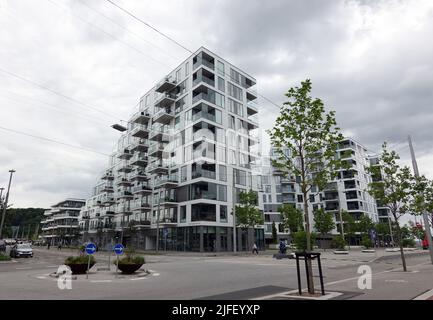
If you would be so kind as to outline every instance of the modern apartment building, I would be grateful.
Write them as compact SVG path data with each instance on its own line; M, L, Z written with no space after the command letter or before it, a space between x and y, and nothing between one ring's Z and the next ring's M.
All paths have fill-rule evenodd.
M81 208L85 205L85 199L80 199L68 198L54 205L49 209L44 212L44 218L41 222L42 237L44 241L53 245L61 244L66 245L76 244L78 240L78 219Z
M380 202L376 200L377 209L379 222L388 223L390 222L391 217L389 208L383 206ZM372 156L369 158L370 164L370 166L376 166L376 167L380 166L379 157L377 156ZM374 182L381 181L384 173L380 171L380 174L376 176L372 174L372 181Z
M368 185L372 180L372 175L366 170L372 163L365 147L351 138L345 138L340 144L335 156L341 159L348 165L348 169L339 169L337 178L329 183L327 188L322 191L313 188L309 195L310 199L309 208L311 213L320 208L324 208L326 212L333 215L335 223L338 227L340 218L340 212L346 211L353 216L356 221L363 215L367 215L375 222L379 221L377 205L375 200L367 191ZM283 203L290 203L303 210L303 196L296 181L296 177L292 175L287 175L273 167L275 189L272 182L264 186L264 192L269 196L268 200L276 201L276 203L264 207L265 215L269 215L266 225L266 238L271 237L271 221L280 221L282 217L278 217L278 207ZM288 234L284 232L284 228L279 226L280 233L279 238L284 239ZM352 244L358 244L360 240L360 236L356 235L350 240ZM313 214L310 214L310 225L314 227ZM337 235L337 227L332 233ZM271 158L275 151L271 149Z
M254 88L257 80L208 50L202 47L141 97L139 107L129 120L127 129L119 139L117 151L112 155L108 169L103 173L81 213L80 228L83 238L103 245L117 241L143 249L155 249L158 243L159 250L200 251L233 251L234 226L232 210L240 192L252 189L260 194L260 177L255 174L253 168L259 157L259 150L257 93ZM236 229L237 250L249 250L255 241L259 247L264 247L264 230L263 226L248 230ZM258 195L258 207L263 209L262 196Z

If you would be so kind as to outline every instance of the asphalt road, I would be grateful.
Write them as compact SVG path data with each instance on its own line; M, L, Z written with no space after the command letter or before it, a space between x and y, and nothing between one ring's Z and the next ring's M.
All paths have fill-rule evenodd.
M50 276L70 253L64 250L37 248L34 251L34 258L22 258L0 263L0 299L189 299L211 298L226 299L254 299L262 297L271 297L275 294L297 288L296 265L294 260L275 260L269 254L234 256L229 255L211 256L178 254L168 255L146 255L146 268L152 272L147 277L116 277L112 266L110 271L97 271L97 269L108 265L108 254L99 252L96 256L98 264L93 267L88 280L83 275L72 281L72 290L60 290L57 285L57 279ZM399 254L393 253L363 253L351 251L350 255L338 256L330 252L323 253L322 265L326 290L344 291L351 294L352 299L411 299L421 293L433 288L433 271L426 252L407 254L407 262L413 272L403 275L399 272L401 265ZM357 285L359 265L366 265L371 267L373 274L373 290L360 290ZM316 275L315 282L319 288L319 280Z

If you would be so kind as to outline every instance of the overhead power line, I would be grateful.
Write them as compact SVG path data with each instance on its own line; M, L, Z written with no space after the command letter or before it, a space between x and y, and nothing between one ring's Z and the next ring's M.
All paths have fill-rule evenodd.
M115 119L118 120L122 120L118 117L110 114L104 111L73 98L66 95L34 81L7 70L0 68L0 72L16 78L50 92L63 98L80 105L89 109L91 109L104 115Z
M59 141L53 139L35 135L20 131L0 126L0 129L3 130L8 131L13 133L30 137L37 139L46 141L58 144L85 151L105 156L109 156L111 155L107 154L97 151L79 146Z
M174 43L185 50L191 53L193 53L193 51L192 51L181 44L180 43L164 33L160 31L159 30L148 23L144 21L129 11L110 0L105 0L114 6L121 10L136 20L155 31L156 32Z

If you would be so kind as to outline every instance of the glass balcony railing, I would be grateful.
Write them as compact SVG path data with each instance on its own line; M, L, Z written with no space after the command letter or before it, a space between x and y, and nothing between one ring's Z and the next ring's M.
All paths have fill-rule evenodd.
M215 81L213 79L203 76L202 77L198 77L194 80L193 81L193 87L194 87L200 83L203 82L210 85L210 86L214 87L215 85Z
M208 68L212 70L214 70L215 66L214 63L200 57L198 57L196 62L193 64L193 68L194 70L198 68L198 67L202 65L207 67Z
M204 100L213 104L215 104L215 94L210 94L202 92L193 97L193 101L192 102L193 104L201 100Z
M203 177L204 178L215 179L216 177L216 173L213 171L205 170L201 170L199 171L193 171L192 174L192 179Z
M216 122L216 118L214 114L210 114L210 113L203 111L201 111L194 114L193 113L192 120L195 121L201 119L206 119L211 121Z

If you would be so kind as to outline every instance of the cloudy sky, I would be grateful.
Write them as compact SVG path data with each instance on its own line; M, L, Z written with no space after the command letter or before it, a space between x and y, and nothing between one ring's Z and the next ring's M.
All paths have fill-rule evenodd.
M194 51L203 45L257 78L260 93L279 104L285 101L284 92L306 78L312 79L314 96L322 98L328 108L337 111L337 119L345 134L352 136L374 153L385 139L401 154L403 162L409 164L409 155L405 136L412 134L421 172L433 179L433 147L432 143L433 100L433 2L429 0L387 1L260 0L238 1L166 1L113 0L140 18ZM16 169L10 201L17 207L47 207L65 197L87 197L98 177L108 162L106 155L112 151L119 133L110 128L111 124L129 117L142 94L189 55L186 51L131 18L105 0L0 0L0 186L6 186L10 167ZM260 120L264 130L271 127L279 111L264 100L260 100ZM8 131L9 129L62 142L93 151L87 151L36 139ZM68 98L40 88L24 78L64 95Z

